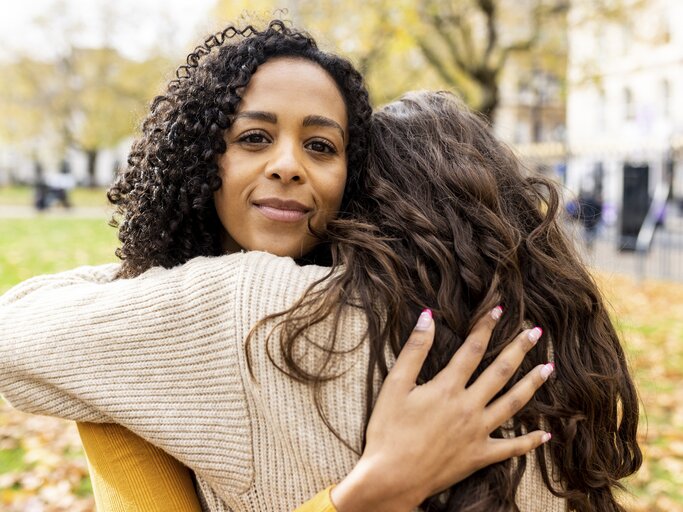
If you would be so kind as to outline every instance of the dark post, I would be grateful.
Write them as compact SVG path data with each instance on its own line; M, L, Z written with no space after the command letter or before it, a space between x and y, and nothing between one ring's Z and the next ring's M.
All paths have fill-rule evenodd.
M649 209L650 201L648 190L649 174L649 165L638 165L625 163L623 170L623 190L618 247L622 251L635 251L637 237Z

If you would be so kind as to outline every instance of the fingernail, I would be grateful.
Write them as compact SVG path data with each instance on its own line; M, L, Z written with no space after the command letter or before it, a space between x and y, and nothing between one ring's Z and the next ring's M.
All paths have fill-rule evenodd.
M503 309L500 305L493 308L493 309L490 314L493 319L497 321L498 320L499 320L502 315L503 311Z
M528 334L528 339L534 344L536 344L538 340L539 340L543 333L543 329L537 326L532 329Z
M552 363L547 363L542 367L540 371L541 375L544 380L547 380L549 376L553 373L554 369L554 364Z
M542 443L546 443L551 440L552 436L550 432L546 433L542 436Z
M432 321L432 313L430 309L426 309L422 311L419 317L414 330L423 331L427 330L430 328Z

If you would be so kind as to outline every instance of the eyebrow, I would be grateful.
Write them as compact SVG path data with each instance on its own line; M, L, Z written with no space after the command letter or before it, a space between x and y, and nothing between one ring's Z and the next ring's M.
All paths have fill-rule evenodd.
M340 131L343 140L345 140L345 133L343 129L340 124L333 120L329 118L323 116L317 115L309 115L304 118L303 123L303 127L312 126L317 126L328 127L336 129Z
M273 124L277 124L277 116L272 113L261 111L243 111L245 112L238 113L235 117L235 121L238 119L243 118L262 121L267 122Z
M305 117L302 123L304 127L315 126L327 127L337 129L341 134L343 140L346 140L344 131L341 125L335 121L327 117L318 115L310 115ZM235 115L235 121L242 118L247 119L257 120L273 124L277 124L277 116L273 113L262 111L245 111Z

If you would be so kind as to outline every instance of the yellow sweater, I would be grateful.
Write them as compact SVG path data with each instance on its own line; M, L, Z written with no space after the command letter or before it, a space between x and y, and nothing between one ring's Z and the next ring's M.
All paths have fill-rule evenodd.
M98 512L201 512L201 505L195 492L190 472L187 468L158 448L146 442L128 430L119 425L90 423L78 423L78 429L88 461L95 499ZM336 512L330 498L331 485L298 508L294 512Z
M290 512L320 491L342 480L357 463L362 441L369 346L365 341L366 321L362 312L349 307L341 316L335 355L327 362L326 371L339 376L322 387L319 401L330 425L354 450L349 449L321 419L310 387L287 376L270 361L284 365L275 337L268 343L268 329L257 329L250 347L253 376L249 372L244 340L258 320L291 307L308 287L325 276L329 268L296 265L293 260L253 251L212 258L197 258L172 269L153 268L134 279L112 280L119 266L84 267L64 273L30 279L0 297L0 391L14 407L31 413L54 415L79 422L118 423L193 470L202 510L214 512ZM554 497L543 485L533 457L527 457L527 469L518 490L517 501L522 512L564 512L566 503ZM293 355L306 370L315 372L328 358L329 348L302 342ZM308 336L322 345L331 337L333 317L311 327Z

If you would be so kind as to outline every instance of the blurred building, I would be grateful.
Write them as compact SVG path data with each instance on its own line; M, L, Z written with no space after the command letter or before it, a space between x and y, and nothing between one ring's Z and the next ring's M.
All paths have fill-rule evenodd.
M566 104L562 84L565 80L563 68L559 72L534 66L519 65L513 61L506 68L500 84L501 96L501 103L496 113L495 128L496 135L515 148L527 168L533 172L538 172L564 182L566 166ZM557 57L566 61L566 55Z
M683 3L678 0L653 0L635 5L611 21L599 20L592 14L590 2L577 2L570 15L567 108L567 167L566 184L575 193L586 192L595 193L603 198L607 211L623 212L649 207L658 190L669 187L669 198L683 198L683 91L680 86L683 81Z
M27 155L27 151L22 151L11 146L0 144L0 186L14 184L35 185L38 181L49 179L67 171L73 178L76 184L80 186L87 186L92 182L88 172L88 164L86 154L78 150L70 149L65 152L64 158L60 158L56 152L47 150L39 152L32 158ZM94 184L98 186L108 186L112 181L116 170L121 164L125 163L132 139L127 139L113 148L101 150L98 155L97 163L95 167Z
M507 142L520 147L532 145L563 142L565 135L566 114L565 103L562 91L562 81L564 77L557 76L550 71L537 68L528 69L511 62L506 69L500 84L501 94L501 102L496 113L496 134Z

